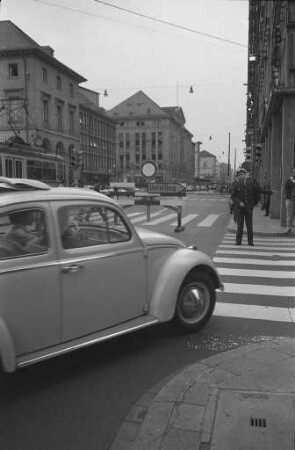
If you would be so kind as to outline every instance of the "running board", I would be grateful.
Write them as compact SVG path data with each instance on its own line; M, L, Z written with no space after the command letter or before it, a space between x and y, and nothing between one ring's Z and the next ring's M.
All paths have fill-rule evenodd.
M159 320L145 315L145 316L124 323L87 336L82 338L77 339L35 352L21 356L16 359L16 366L20 368L45 360L65 354L75 350L114 338L121 336L125 334L139 330L159 323Z

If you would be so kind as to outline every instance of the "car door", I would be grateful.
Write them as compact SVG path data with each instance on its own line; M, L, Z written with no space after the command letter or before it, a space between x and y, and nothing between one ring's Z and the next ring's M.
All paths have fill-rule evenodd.
M95 332L132 319L143 314L146 294L146 271L145 250L138 236L127 222L116 205L106 205L97 201L78 202L74 201L56 205L57 230L60 235L60 249L59 258L62 295L62 337L65 341Z
M11 334L17 356L57 344L60 340L60 297L59 270L56 264L56 251L54 243L53 225L51 219L49 205L43 202L37 203L28 202L3 208L0 215L0 290L1 294L0 315Z

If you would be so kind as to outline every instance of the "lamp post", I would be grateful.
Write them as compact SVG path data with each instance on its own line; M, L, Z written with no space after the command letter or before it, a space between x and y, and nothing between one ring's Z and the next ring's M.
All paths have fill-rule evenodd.
M228 167L227 172L228 182L230 182L230 148L231 144L230 137L230 131L229 133L228 149Z

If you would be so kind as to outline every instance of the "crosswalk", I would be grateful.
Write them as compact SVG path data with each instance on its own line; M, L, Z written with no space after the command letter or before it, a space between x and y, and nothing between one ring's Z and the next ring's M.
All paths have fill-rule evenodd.
M178 225L177 218L177 213L164 208L158 211L150 213L150 221L147 221L147 216L146 212L136 212L126 213L132 223L136 225L151 227L161 224L166 224L174 227ZM197 227L210 227L220 218L222 214L211 214L203 215L190 213L182 215L181 223L184 225L190 224Z
M196 197L198 198L193 198L187 197L186 199L191 201L204 202L210 201L213 202L219 201L220 202L228 202L228 198L212 197L210 197L204 196L204 198L202 198Z
M225 291L218 294L216 306L214 313L217 316L287 323L294 325L295 319L295 242L293 238L271 237L263 236L255 238L255 247L243 246L235 247L235 234L227 233L215 253L213 260L224 283Z

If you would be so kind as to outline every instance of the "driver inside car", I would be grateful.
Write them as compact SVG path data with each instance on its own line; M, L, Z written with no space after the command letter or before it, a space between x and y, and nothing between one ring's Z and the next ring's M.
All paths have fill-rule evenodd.
M40 237L29 230L28 231L28 227L32 225L35 219L35 215L34 211L27 210L29 211L20 211L9 214L11 226L10 230L6 233L5 238L8 241L12 242L17 249L20 254L33 253L38 253L46 251L47 247L44 242L41 242Z

